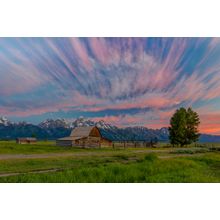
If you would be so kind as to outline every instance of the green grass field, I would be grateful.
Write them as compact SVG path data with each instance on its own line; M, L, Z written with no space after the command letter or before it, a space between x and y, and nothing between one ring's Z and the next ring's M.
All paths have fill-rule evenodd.
M198 147L189 146L185 148L176 148L166 147L162 144L156 148L106 149L81 149L56 147L54 142L41 142L31 145L19 145L12 141L2 141L0 144L0 182L64 182L88 182L99 183L106 182L110 183L151 182L220 182L220 152L217 143L211 145L205 145Z

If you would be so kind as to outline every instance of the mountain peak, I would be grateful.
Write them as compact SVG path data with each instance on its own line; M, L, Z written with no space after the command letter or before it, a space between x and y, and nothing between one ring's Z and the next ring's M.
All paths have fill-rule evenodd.
M81 116L81 117L78 118L70 124L71 128L77 127L88 126L94 126L95 124L95 122L85 118Z
M9 121L5 116L1 116L0 119L0 125L8 126L9 125L13 123Z
M64 119L60 119L60 118L58 119L47 119L40 123L38 126L42 128L58 128L60 127L69 128L69 123Z

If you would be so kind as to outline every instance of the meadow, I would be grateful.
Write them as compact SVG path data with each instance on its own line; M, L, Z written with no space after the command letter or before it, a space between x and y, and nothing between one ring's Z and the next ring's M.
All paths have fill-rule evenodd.
M0 141L0 182L23 182L27 183L52 182L61 183L59 182L88 183L131 183L135 182L139 183L158 182L220 182L220 148L218 143L206 144L194 146L189 146L182 148L174 148L164 143L159 144L157 148L120 148L114 149L110 148L92 149L69 148L57 147L53 141L41 142L34 144L17 144L13 141Z

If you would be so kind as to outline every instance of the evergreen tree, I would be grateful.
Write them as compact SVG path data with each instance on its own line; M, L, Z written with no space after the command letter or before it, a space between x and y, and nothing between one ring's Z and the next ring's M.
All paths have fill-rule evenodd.
M190 108L186 109L185 108L181 108L177 110L176 111L170 121L169 133L169 137L171 144L183 146L198 141L199 136L198 127L200 123L199 116L199 115Z

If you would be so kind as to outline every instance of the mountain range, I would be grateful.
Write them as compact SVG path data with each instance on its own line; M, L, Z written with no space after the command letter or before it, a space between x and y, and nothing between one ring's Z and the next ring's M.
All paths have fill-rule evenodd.
M69 136L72 129L76 127L83 126L95 126L99 127L101 132L103 136L107 138L115 141L126 140L146 140L148 141L157 139L159 141L168 141L169 131L168 133L168 128L164 127L160 129L152 129L140 126L132 127L119 128L107 123L102 120L97 122L81 117L74 121L70 122L64 119L48 119L36 125L22 121L24 122L17 122L19 123L12 122L5 117L0 117L0 139L14 139L18 137L28 137L35 136L39 139L55 139L66 136ZM200 142L220 142L220 136L215 135L201 134L200 138Z

